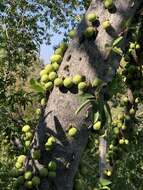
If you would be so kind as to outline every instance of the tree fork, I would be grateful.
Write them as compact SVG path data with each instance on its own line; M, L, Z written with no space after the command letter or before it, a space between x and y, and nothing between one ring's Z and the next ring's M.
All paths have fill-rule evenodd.
M78 94L71 90L66 92L61 91L57 88L54 88L50 95L45 109L42 115L37 131L37 141L42 153L41 163L47 164L51 160L55 160L58 164L57 176L49 185L48 181L44 181L40 188L42 190L46 189L65 190L72 190L74 177L78 167L81 155L86 146L90 132L91 131L87 128L93 123L90 114L90 110L84 109L80 112L78 116L74 114L76 110L80 105L80 101L78 97ZM97 27L98 32L96 38L90 40L83 38L83 32L89 24L84 17L78 28L78 37L72 40L65 54L58 73L60 77L72 76L79 74L85 76L87 81L92 82L96 77L100 78L107 83L107 82L111 81L119 65L121 57L113 52L109 52L106 48L106 44L112 44L112 42L122 34L124 38L124 43L122 43L121 48L124 45L126 37L125 21L134 16L138 8L141 4L143 0L114 0L114 8L111 10L105 9L103 1L99 0L93 0L86 14L90 12L95 12L98 16L99 23L94 23L100 26ZM49 153L44 150L44 141L48 134L53 135L57 140L57 144L53 150ZM71 125L76 126L78 133L75 138L71 138L67 137L66 132ZM108 18L111 24L111 31L106 31L102 28L101 23Z

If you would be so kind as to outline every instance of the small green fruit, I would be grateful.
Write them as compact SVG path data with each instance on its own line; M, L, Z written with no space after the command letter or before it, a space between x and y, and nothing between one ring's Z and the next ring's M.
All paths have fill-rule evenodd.
M52 63L52 64L54 71L57 71L58 70L60 65L56 62Z
M94 13L89 13L87 16L87 20L90 22L95 22L97 19L97 15Z
M73 83L77 85L78 84L81 82L82 82L82 76L77 74L77 76L76 74L73 78Z
M77 133L77 129L75 127L71 127L68 132L68 134L70 137L74 137Z
M54 70L52 64L47 64L49 65L46 65L45 69L47 73L48 74Z
M32 154L32 158L36 160L39 160L41 156L40 150L34 150Z
M110 9L113 7L113 0L104 0L104 4L105 8Z
M71 30L68 34L69 37L73 39L76 35L77 34L76 30Z
M49 137L47 141L46 146L52 146L56 144L56 139L52 136L50 137Z
M33 184L32 181L27 181L26 180L25 185L28 189L32 189L33 188Z
M87 85L86 82L80 82L78 85L78 90L83 91L85 91L87 89Z
M24 177L26 180L30 180L32 177L32 172L30 171L26 171L24 175Z
M135 43L130 43L130 49L135 49Z
M129 144L129 140L125 139L125 144L128 145Z
M109 178L112 174L112 173L109 169L106 174Z
M135 48L138 49L140 49L140 45L138 44L136 44Z
M41 114L41 110L42 109L38 108L36 110L36 115L40 115Z
M95 31L96 30L92 27L87 27L84 33L84 34L86 38L90 38L94 35Z
M114 147L114 145L112 143L109 147L109 149L113 149Z
M16 162L15 167L18 169L22 168L23 164L18 162Z
M56 162L52 161L50 161L48 165L48 169L51 171L55 171L57 169L57 165Z
M52 55L50 59L52 63L57 62L57 63L61 63L62 59L61 55L57 55L56 54Z
M25 137L26 140L31 140L33 138L33 134L31 132L28 132L26 133L25 134L26 139Z
M72 79L71 77L68 77L64 79L63 83L66 88L71 88L73 84Z
M114 127L116 128L113 128L113 130L116 135L119 134L120 131L118 127Z
M29 148L28 147L30 146L31 142L31 141L27 140L26 142L25 140L25 147Z
M63 52L62 48L58 48L55 50L55 54L63 56Z
M96 121L98 122L94 123L93 128L95 130L99 130L101 127L101 121Z
M103 22L102 25L105 30L108 30L106 29L110 28L111 25L109 20L107 20Z
M45 84L45 88L48 92L49 91L53 88L53 84L50 80L49 82Z
M40 185L40 178L36 176L35 175L32 179L32 182L34 186L36 186Z
M102 80L98 78L94 79L92 83L92 87L97 87L102 84Z
M23 164L25 162L26 156L24 155L20 155L17 160L18 163Z
M53 71L51 73L50 71L49 78L52 82L53 81L57 78L57 73Z
M23 125L22 132L26 132L25 133L29 131L30 131L30 126L29 125L25 125L24 127Z
M124 139L120 139L119 142L119 144L124 144L125 140Z
M46 74L45 74L41 76L41 82L47 82L49 79L48 75Z
M122 127L122 130L126 130L127 128L127 126L126 125L122 125L121 129Z
M43 98L41 100L41 106L44 106L46 104L46 100L47 99Z
M39 175L42 177L46 177L48 174L48 170L47 169L43 167L44 168L40 168L39 171Z
M40 75L41 77L46 74L47 74L47 71L44 69L40 71Z
M54 81L54 85L57 87L61 87L63 84L63 80L59 78L56 78Z
M67 49L68 45L66 42L62 42L59 47L64 51Z
M49 177L51 178L55 178L56 176L56 172L54 171L50 171L48 174Z
M132 107L129 111L130 115L134 115L135 113L135 111Z

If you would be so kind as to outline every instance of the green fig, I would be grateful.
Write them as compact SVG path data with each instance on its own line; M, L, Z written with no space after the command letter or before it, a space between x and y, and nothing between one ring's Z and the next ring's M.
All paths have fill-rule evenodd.
M64 79L63 83L66 88L71 88L73 84L72 79L71 77L68 77Z
M57 63L61 63L62 59L61 55L54 54L53 57L52 55L50 59L52 63L57 62Z
M81 82L82 82L83 77L80 75L78 74L74 76L73 79L73 83L77 85Z
M30 131L30 126L29 125L25 125L24 127L23 125L22 132L26 132L25 133L29 131Z
M94 13L89 13L87 16L87 20L90 22L95 22L97 19L97 15Z
M49 78L52 82L53 81L57 78L57 73L53 71L49 73Z
M77 133L77 129L75 127L71 127L68 132L68 134L70 137L74 137Z
M63 80L60 78L56 78L54 81L54 85L57 87L61 87L63 84Z

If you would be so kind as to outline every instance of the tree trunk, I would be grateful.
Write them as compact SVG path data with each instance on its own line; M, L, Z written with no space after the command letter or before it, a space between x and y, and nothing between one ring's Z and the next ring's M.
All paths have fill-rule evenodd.
M65 92L61 91L57 88L54 88L49 97L47 105L44 111L37 131L38 143L42 152L42 158L41 163L47 164L49 160L56 160L58 163L57 177L53 181L49 183L45 181L44 185L41 188L41 190L47 189L64 190L72 190L74 177L77 170L81 155L87 143L90 132L88 128L92 123L92 120L90 114L90 110L84 109L80 112L78 116L75 115L75 111L80 105L79 95L73 90ZM94 12L98 15L99 19L98 33L95 39L89 40L83 38L83 32L89 23L88 23L84 17L78 28L78 37L72 40L65 54L58 73L60 77L72 76L79 74L85 76L88 82L92 82L97 76L107 82L111 81L119 64L121 57L113 52L108 52L105 46L106 44L110 44L122 33L124 37L124 43L126 38L125 23L129 18L133 17L142 0L114 0L115 5L114 10L110 11L104 8L103 1L99 0L93 0L86 14L90 12ZM44 150L45 140L48 134L55 136L57 143L56 147L49 153ZM78 134L75 138L71 139L67 137L66 132L70 125L74 125L78 130ZM101 23L108 18L111 21L112 28L108 33L102 28Z

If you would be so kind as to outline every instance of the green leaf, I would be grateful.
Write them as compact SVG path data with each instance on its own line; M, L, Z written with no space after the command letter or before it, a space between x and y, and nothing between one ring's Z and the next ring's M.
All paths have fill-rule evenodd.
M96 114L95 112L93 117L95 117L93 119L95 124L98 120L100 115L99 111L96 112Z
M120 49L122 48L114 47L112 50L119 55L123 56L121 55L123 55L123 51Z
M95 98L92 94L88 93L85 93L77 97L80 99L81 103L82 102L88 99L92 99Z
M95 100L91 100L89 99L87 100L83 103L81 105L76 111L75 114L77 115L86 105L90 103L95 102Z
M99 181L102 186L106 186L111 184L112 182L110 180L104 179L100 179L100 181Z
M113 43L113 46L115 46L119 44L123 39L123 37L121 36L116 39L115 40Z
M30 85L31 87L35 92L44 93L44 90L40 83L39 83L32 78L30 81Z

